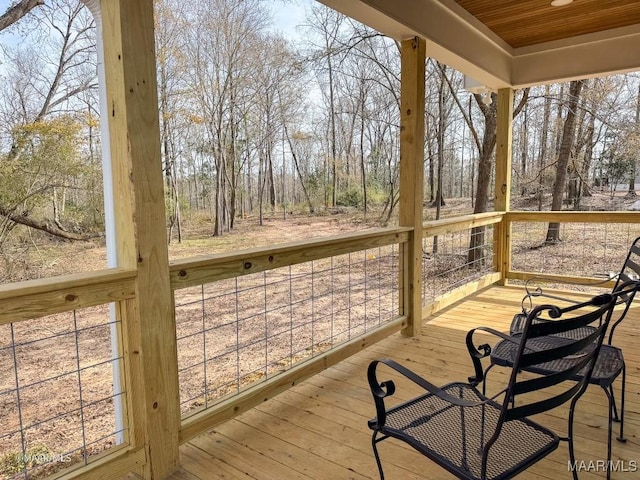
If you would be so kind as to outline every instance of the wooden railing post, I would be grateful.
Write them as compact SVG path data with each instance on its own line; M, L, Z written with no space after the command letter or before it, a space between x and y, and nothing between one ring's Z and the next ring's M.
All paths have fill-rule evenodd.
M411 337L420 333L422 320L422 243L424 153L425 77L426 43L424 39L417 37L402 41L401 54L401 116L400 139L400 182L399 225L413 227L412 235L401 251L401 303L402 313L408 317L408 326L401 332Z
M508 88L498 90L497 107L496 158L495 181L495 210L506 212L510 209L511 175L512 161L512 134L513 112L513 90ZM506 273L510 270L511 256L511 228L504 218L494 231L494 247L496 266L496 270L501 273L501 285L507 285Z
M119 312L123 324L124 352L127 365L126 382L130 429L129 441L135 446L146 445L147 455L144 474L146 479L163 479L179 467L179 436L180 420L175 319L172 291L170 287L159 125L155 54L153 0L101 0L104 44L104 55L113 179L118 265L136 269L135 298L120 305Z

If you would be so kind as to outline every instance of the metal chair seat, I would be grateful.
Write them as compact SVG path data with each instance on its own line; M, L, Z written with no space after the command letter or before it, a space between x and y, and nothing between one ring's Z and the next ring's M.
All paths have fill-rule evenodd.
M609 388L623 371L625 366L622 349L609 345L602 345L594 366L594 369L588 383L601 386L603 388ZM499 366L508 367L512 366L517 353L518 345L508 341L502 340L494 346L491 353L491 362ZM574 360L564 358L528 367L527 370L544 376L568 369ZM527 345L531 345L533 350L538 350L543 347L558 347L569 343L570 339L559 336L551 336L547 337L539 337L528 340ZM571 379L578 380L585 374L582 370Z
M482 449L488 437L487 432L494 433L501 411L501 405L491 401L479 406L462 409L433 394L426 394L387 411L386 422L379 433L402 440L461 479L481 480ZM499 480L511 478L537 459L545 456L558 447L559 439L555 433L525 418L504 423L501 433L491 450L486 477L487 480ZM480 402L487 399L475 387L464 383L452 383L440 388L446 393L473 402Z

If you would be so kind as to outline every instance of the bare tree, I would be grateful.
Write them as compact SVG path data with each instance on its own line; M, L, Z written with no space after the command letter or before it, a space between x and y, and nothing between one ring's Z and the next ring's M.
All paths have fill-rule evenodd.
M565 186L568 164L575 138L576 116L576 112L582 88L584 83L582 79L570 82L569 93L569 98L567 104L567 109L556 167L556 172L551 209L553 211L558 211L562 209L562 202ZM561 225L557 222L549 222L545 244L553 244L561 241L559 231Z
M186 123L184 115L180 115L183 99L181 94L187 87L182 79L185 66L184 57L181 52L184 47L184 36L179 33L186 27L183 12L184 4L171 0L159 0L155 5L156 25L155 34L158 70L158 84L161 139L166 194L167 216L169 231L167 241L171 242L175 228L178 242L182 242L182 229L180 201L181 197L178 186L179 169L178 165L181 158L179 132L184 128Z
M640 84L639 82L636 96L634 120L631 130L631 134L629 139L636 151L640 146ZM634 159L631 164L632 166L631 173L629 177L629 187L627 193L627 197L632 198L636 197L636 190L635 181L637 170L637 161Z
M50 4L33 11L29 19L33 23L30 40L24 42L8 56L7 71L0 102L0 114L11 128L11 149L2 161L5 172L0 181L0 215L7 221L46 231L53 235L69 239L83 238L83 235L65 234L59 215L65 210L68 189L76 188L77 177L68 176L78 165L78 152L81 148L73 112L82 108L82 95L96 88L95 67L95 31L92 15L80 4L72 0L57 0ZM38 220L32 215L35 208L40 208L39 215L47 215L42 206L46 203L52 206L51 220ZM43 165L39 156L47 153L49 158ZM69 138L76 140L77 144L68 143ZM15 188L19 183L25 188ZM22 7L29 6L21 2Z
M235 216L235 189L240 170L237 165L242 157L238 155L238 141L243 119L247 113L252 93L247 87L260 59L256 51L263 42L259 35L266 25L266 17L258 0L242 1L213 0L205 5L197 1L189 8L187 20L191 27L186 33L188 37L185 52L188 64L187 72L196 112L203 120L203 125L207 135L214 166L213 217L214 223L213 234L217 236L230 229Z
M544 106L544 110L542 122L542 129L538 158L538 175L539 181L537 194L538 202L538 210L541 211L542 209L544 197L543 172L547 159L549 146L548 143L548 134L549 130L548 126L550 122L551 110L551 104L550 85L545 86Z
M447 76L446 65L436 62L436 68L439 80L438 82L437 95L438 100L437 105L437 128L436 132L437 174L436 194L432 204L436 209L436 219L440 219L440 208L445 205L443 195L443 167L445 156L445 145L446 129L452 105L447 99L447 92L446 85L452 81Z
M320 34L320 44L314 46L315 51L313 57L317 65L319 74L326 76L324 81L326 88L322 88L323 96L328 106L329 130L329 148L327 162L330 174L331 206L335 207L337 203L338 175L337 165L338 161L336 115L336 74L335 63L340 61L336 56L342 54L341 42L339 36L341 25L345 18L342 14L323 6L315 5L311 11L311 17L307 26Z

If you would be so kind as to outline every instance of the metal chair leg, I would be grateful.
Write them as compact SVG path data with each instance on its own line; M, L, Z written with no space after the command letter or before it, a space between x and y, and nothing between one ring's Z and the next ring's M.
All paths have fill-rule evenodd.
M607 451L606 476L607 480L610 480L611 476L612 442L613 414L615 407L615 401L613 396L611 393L609 388L603 388L607 396L609 404L608 407L608 428Z
M613 421L617 423L618 422L620 422L620 417L619 419L618 411L615 399L614 389L613 388L613 384L611 384L608 388L613 404Z
M576 401L575 397L570 404L568 424L568 433L567 437L569 454L570 460L570 465L574 467L570 470L572 470L573 480L578 480L577 467L577 463L575 457L575 453L573 441L573 426L575 410Z
M376 439L378 432L376 431L375 430L372 436L372 445L375 459L378 467L380 478L380 480L384 480L384 475L382 466L377 447L377 443L380 441L385 439L387 437L384 437L380 439Z
M621 394L620 417L620 432L617 440L621 442L626 442L626 438L624 436L624 430L623 432L624 424L625 401L626 379L626 366L627 365L623 364L622 371L622 381Z

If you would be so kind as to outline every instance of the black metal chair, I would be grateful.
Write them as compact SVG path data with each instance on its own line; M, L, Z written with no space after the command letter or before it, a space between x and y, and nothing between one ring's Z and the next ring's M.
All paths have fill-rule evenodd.
M615 304L615 295L605 294L593 298L587 302L562 309L548 305L536 307L527 318L521 335L515 337L481 326L468 332L466 340L476 374L467 382L457 382L438 387L392 360L375 360L368 367L368 379L376 409L376 417L368 422L373 431L372 444L381 480L384 474L377 444L390 437L404 441L460 479L475 480L499 480L512 478L556 449L560 440L554 432L531 420L529 416L549 410L570 401L569 432L570 458L574 462L572 427L576 402L586 389ZM488 332L516 346L516 352L507 386L491 398L487 398L478 388L484 377L481 359L491 354L489 344L474 347L474 334L478 331ZM405 379L418 385L424 392L410 400L387 406L397 387L392 380L379 382L377 368L382 364L399 373ZM543 343L541 348L531 346L540 337L571 332L589 326L595 326L589 335L575 340L569 335L560 347ZM564 368L552 375L524 376L523 371L542 362L561 362ZM532 323L542 311L557 319L569 312L574 312L573 316L552 322ZM576 382L569 382L579 371L584 373Z
M608 460L611 460L611 449L612 427L613 422L620 422L620 429L617 441L626 442L624 435L624 413L626 382L626 368L622 350L612 345L615 331L618 325L623 321L627 314L635 295L635 290L626 291L624 287L640 280L640 236L632 242L620 271L613 277L604 281L608 282L615 277L615 283L611 293L619 292L616 303L622 307L616 311L610 326L607 344L603 346L596 364L590 382L603 388L608 400L609 408L608 441ZM522 301L522 313L516 314L513 319L510 328L510 335L517 335L521 332L529 310L533 307L536 298L549 298L571 304L577 304L576 300L544 291L540 284L532 289L531 283L547 280L555 281L544 277L534 277L525 284L526 293ZM502 343L495 348L491 356L492 365L509 366L513 360L513 348L507 343ZM613 385L617 377L621 377L621 388L620 409L617 408ZM594 327L586 327L584 331L573 331L573 335L579 337L588 333ZM602 282L586 284L582 283L562 282L576 285L589 286L600 286ZM537 372L543 374L553 373L553 366ZM542 322L550 320L538 316L533 322ZM551 338L547 341L557 344L562 340Z
M610 479L610 469L612 453L612 426L614 420L618 420L620 424L620 433L617 439L622 442L626 441L624 434L624 408L626 384L626 368L622 350L606 343L601 347L592 372L588 380L589 384L599 385L606 394L608 402L607 479ZM591 324L580 328L531 339L528 344L537 349L558 348L592 334L596 327ZM518 353L518 347L510 341L502 340L494 347L490 355L491 364L484 373L485 377L493 366L513 367ZM639 284L638 281L631 280L624 283L617 282L612 293L616 300L614 307L621 302L625 305L623 311L612 325L611 329L624 318L633 300ZM566 369L566 358L523 367L526 370L543 376L554 375ZM524 315L524 323L519 317L512 322L510 335L517 338L523 334L523 328L527 321L537 324L554 324L556 320L543 318L539 315L543 312L539 311L534 315ZM622 379L620 413L618 416L613 388L613 384L618 377ZM577 371L570 380L582 381L586 371ZM612 335L610 331L609 340Z

